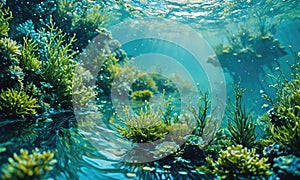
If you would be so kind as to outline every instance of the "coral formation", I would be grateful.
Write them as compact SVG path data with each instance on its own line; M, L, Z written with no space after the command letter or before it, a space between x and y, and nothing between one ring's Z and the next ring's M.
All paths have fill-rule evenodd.
M2 168L3 176L2 174L2 179L40 179L45 172L53 169L53 165L58 161L52 158L54 158L54 152L48 151L41 152L38 148L34 149L30 155L28 151L29 150L21 149L20 151L20 155L15 154L14 152L13 158L8 158L9 163Z
M291 179L300 177L300 158L293 155L290 155L286 156L281 156L277 158L274 159L274 163L273 167L274 171L278 173L277 176L282 179L286 179L291 178Z
M266 177L271 175L270 166L267 162L268 158L261 157L257 154L255 149L249 149L240 145L232 145L234 146L229 146L226 150L222 150L219 155L218 161L214 161L209 157L205 158L212 169L211 172L219 177L219 178L224 179L224 178L228 179L251 178L255 177L259 178Z

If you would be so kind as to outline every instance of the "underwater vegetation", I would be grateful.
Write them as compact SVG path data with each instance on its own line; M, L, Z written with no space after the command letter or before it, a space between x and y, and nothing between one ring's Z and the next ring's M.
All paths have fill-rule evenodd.
M0 28L0 32L1 36L8 36L9 29L10 29L9 25L9 21L12 17L12 12L7 9L3 9L3 5L1 2L0 7L1 11L0 12L0 24L1 24Z
M211 172L216 175L221 179L233 179L261 177L266 177L271 175L270 164L267 163L268 159L264 157L261 157L257 154L255 149L249 149L240 145L234 145L226 148L226 150L222 150L219 155L219 158L215 161L209 157L206 157L206 160L211 168L212 168Z
M286 55L285 48L284 46L280 44L279 40L274 37L276 24L267 24L265 18L259 17L255 26L257 26L257 30L250 27L239 26L239 32L234 32L226 31L226 38L228 42L228 45L222 43L218 45L214 46L214 48L216 55L212 56L207 59L207 62L214 64L219 60L222 67L231 74L233 78L235 83L237 83L241 80L247 82L254 79L258 80L260 74L264 74L263 66L266 66L273 70L272 65L277 64L276 60Z
M121 134L123 136L126 138L138 143L149 142L164 138L168 133L168 129L166 124L165 124L161 118L160 114L154 111L152 107L147 108L146 106L145 109L141 109L138 114L135 114L131 116L130 116L127 108L127 113L125 110L125 116L126 116L122 123L126 126L124 127L120 126L119 125L118 130Z
M34 116L36 113L36 109L40 107L39 106L36 98L34 98L28 95L23 91L19 91L12 89L8 89L7 91L3 91L0 95L0 113L6 117L11 118L23 118L26 116Z
M82 1L68 0L57 0L57 9L55 12L55 20L60 28L65 32L71 34L77 34L77 41L73 44L80 50L85 48L88 43L88 41L97 35L97 30L103 28L107 25L110 20L111 15L108 10L105 6L104 2L100 3L96 3L96 1L92 1L86 0ZM59 20L64 18L64 21ZM84 34L84 36L80 35Z
M58 161L54 158L54 152L49 151L45 151L41 152L38 148L35 148L29 155L29 151L25 149L21 149L19 155L15 153L14 154L12 159L12 157L8 158L9 163L5 165L2 168L2 172L3 174L1 178L4 179L37 179L41 179L43 174L47 171L51 171L53 169L53 165Z
M228 119L228 129L234 143L242 145L244 147L252 148L255 144L256 137L255 132L255 124L253 123L251 114L247 113L246 110L245 106L242 105L242 97L245 91L245 89L241 88L239 83L238 85L234 86L234 90L235 102L230 102L231 108L229 108L227 117Z
M299 156L300 144L300 93L299 89L300 85L300 62L299 64L300 55L293 52L295 60L295 64L291 66L292 73L292 77L290 80L280 71L278 76L272 76L276 83L276 84L270 86L276 90L276 100L271 99L269 96L265 95L263 96L272 104L273 108L268 113L269 121L267 122L269 127L271 136L271 140L280 145L287 150L298 156Z
M79 2L74 0L36 1L28 1L12 0L0 5L0 128L1 132L0 153L2 179L43 179L45 175L55 179L77 179L89 174L91 169L100 174L104 171L109 173L120 167L119 177L147 179L240 179L299 178L300 117L300 54L293 52L295 63L291 64L292 76L287 76L278 68L279 76L273 76L276 99L263 95L273 107L264 116L264 135L258 134L256 130L258 126L252 113L247 110L243 97L246 90L240 87L239 80L248 81L264 73L263 66L273 70L273 65L278 65L277 60L286 55L285 49L275 37L275 23L270 26L264 24L266 20L258 18L257 30L241 25L237 32L227 31L226 43L215 46L216 55L207 60L214 64L219 59L222 65L234 78L234 99L229 101L226 119L228 123L222 127L217 126L220 117L211 117L211 98L209 92L199 92L198 106L187 105L187 112L178 110L178 99L174 100L179 93L174 84L168 79L158 74L148 74L141 72L134 66L119 42L113 38L111 33L105 28L113 18L110 10L114 8L125 9L127 13L134 13L138 16L149 13L124 2L118 1L116 6L107 6L111 1L84 0ZM98 134L102 124L117 128L108 129L110 135L116 135L116 139L134 144L129 152L124 153L115 148L118 141L109 136L102 135L94 140L109 146L110 150L101 147L100 151L89 143L87 129ZM135 164L126 164L111 162L104 164L113 156L126 157L139 159L134 151L144 147L136 143L147 143L152 144L143 150L145 158L152 158L154 162ZM110 104L112 91L121 96L125 94L133 107L124 107L125 116L114 119L115 107ZM163 106L148 103L159 93L163 94L162 100ZM231 2L225 2L233 6L228 7L226 16L230 16L232 10L240 6ZM41 151L35 147L49 147L59 151ZM19 153L14 153L26 145L28 149L34 149L31 153L25 149L21 149ZM98 45L92 50L88 48L94 43ZM6 163L6 155L13 154ZM299 12L293 11L295 17L299 17ZM216 7L202 6L208 9ZM11 9L6 6L15 5Z

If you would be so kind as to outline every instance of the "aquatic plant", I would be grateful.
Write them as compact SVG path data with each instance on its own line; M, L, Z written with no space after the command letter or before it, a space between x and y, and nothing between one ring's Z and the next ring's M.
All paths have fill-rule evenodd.
M97 35L96 29L100 29L106 26L110 19L108 10L105 7L104 3L95 1L86 0L82 1L68 0L57 0L57 9L55 19L61 29L62 28L65 32L72 34L77 34L77 41L74 45L80 49L86 47L88 41ZM85 36L78 36L82 34ZM62 18L65 21L61 21Z
M300 177L300 158L293 155L289 155L287 156L281 156L274 159L274 163L273 168L276 173L278 178L283 179L291 178L291 179Z
M143 90L148 90L153 92L157 91L158 87L157 88L156 83L151 76L145 73L140 73L136 80L132 83L132 88L131 86L133 93L134 91Z
M211 103L210 99L209 94L208 92L202 93L204 92L200 91L199 92L198 106L196 110L196 108L190 105L189 107L189 111L191 112L194 117L194 118L196 121L196 126L192 133L193 135L200 136L203 134L204 129L206 125L207 118L210 108Z
M54 152L48 151L44 151L42 152L37 148L33 150L31 154L29 154L28 150L24 149L20 149L20 155L17 155L15 152L12 159L12 157L8 158L9 163L3 166L2 168L2 172L3 174L1 178L4 179L37 179L41 179L45 172L53 169L53 165L58 161L52 158L54 158Z
M8 36L8 33L10 29L9 25L9 21L12 17L12 12L8 9L3 9L3 5L4 4L0 3L0 33L1 37L4 36Z
M75 41L75 35L68 41L66 39L66 34L62 30L57 28L52 20L50 20L50 24L46 26L48 30L43 29L43 34L48 34L48 36L44 36L43 41L45 48L45 57L41 58L42 63L41 72L42 72L42 76L45 80L45 84L49 84L40 88L48 93L44 98L44 101L50 104L54 108L59 109L60 107L65 108L71 106L72 96L72 82L74 75L74 70L76 66L76 61L74 60L76 53L72 50L72 46Z
M178 150L179 152L180 147L177 143L173 142L170 142L166 141L161 143L157 145L156 144L155 150L152 152L155 159L160 159L169 155L176 153Z
M153 96L153 92L149 90L140 90L136 91L133 91L131 95L132 99L135 101L149 101L152 96Z
M173 142L175 142L179 144L181 144L185 141L185 137L191 134L192 129L188 125L186 122L174 123L168 127L169 131L169 133L167 137L166 138Z
M276 84L270 86L276 90L276 101L264 94L264 97L272 104L273 108L269 116L270 120L268 123L271 134L271 139L276 143L280 145L284 148L288 150L297 155L299 155L300 149L300 93L299 89L300 85L300 61L299 63L300 56L298 52L298 57L295 53L295 64L291 65L292 75L292 79L288 80L283 73L279 69L279 76L272 76L272 77Z
M19 65L19 60L18 60L21 53L20 48L16 41L11 40L11 39L6 37L2 37L0 40L0 59L1 57L0 66L0 71L1 69L0 78L0 89L15 88L21 88L22 86L22 82L24 75L23 71L22 70L18 65Z
M92 76L90 72L82 66L80 65L78 65L75 70L76 73L73 79L73 84L72 89L73 89L72 93L73 101L73 108L77 109L84 108L88 107L88 103L92 101L93 100L95 100L97 93L94 86L89 85L90 79Z
M249 149L240 145L235 145L229 146L226 150L222 150L219 154L219 158L215 161L209 157L206 157L206 160L210 167L205 171L209 171L216 175L221 179L228 179L251 178L255 177L259 178L266 177L271 175L270 168L270 164L267 163L268 159L263 157L259 157L255 149ZM202 169L204 168L199 168Z
M255 125L252 121L252 116L251 114L246 112L246 108L242 105L242 98L245 91L245 89L241 88L239 84L233 86L234 90L235 102L230 101L230 106L228 106L228 112L227 116L228 120L228 129L232 138L232 141L245 147L253 147L253 145L255 145L256 136L254 130L255 132Z
M270 25L268 28L264 23L266 22L264 18L259 17L256 25L257 29L254 29L250 27L240 27L238 32L226 32L226 38L228 42L228 45L222 44L216 45L214 48L216 55L212 56L207 59L207 62L211 63L214 65L218 65L218 61L221 66L225 68L232 76L237 84L240 80L246 82L253 81L253 79L258 79L260 74L264 73L263 64L272 69L272 65L277 65L275 60L286 55L284 46L280 44L279 40L274 37L275 32L274 25Z
M167 97L166 96L166 92L164 89L162 92L161 98L163 105L162 103L162 107L159 107L159 110L162 115L162 118L163 122L169 126L173 124L178 122L179 121L179 117L177 113L175 111L175 107L174 102L176 99L171 96Z
M27 115L31 116L36 114L36 109L40 107L39 106L36 98L34 98L28 95L22 90L9 89L5 91L2 90L1 94L0 95L0 112L5 116L11 118L16 118L20 117L23 118L27 116Z
M123 126L118 126L118 132L122 134L121 135L127 139L134 141L132 142L142 143L151 142L164 138L168 133L169 132L166 124L162 121L160 113L154 112L153 107L149 107L141 108L138 114L136 114L130 115L127 107L125 110L125 118L122 122Z
M21 54L20 63L20 67L28 71L40 71L38 72L34 72L37 73L41 73L42 63L40 60L40 56L38 54L38 44L36 43L31 39L27 38L23 38L23 42Z

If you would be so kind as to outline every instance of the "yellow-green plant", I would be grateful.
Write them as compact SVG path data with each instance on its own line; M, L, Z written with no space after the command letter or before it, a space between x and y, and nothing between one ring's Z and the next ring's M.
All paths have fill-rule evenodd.
M109 14L104 5L101 1L87 0L80 1L72 0L58 0L57 3L57 17L56 21L61 29L71 34L77 34L78 41L74 43L78 47L84 48L87 44L90 39L97 35L96 29L100 29L106 26L110 18ZM65 21L61 21L62 18ZM85 36L81 36L82 33Z
M2 172L3 174L1 178L9 180L9 179L20 180L42 179L42 176L46 173L44 172L49 171L53 169L53 165L58 161L52 158L54 158L54 152L48 151L44 151L42 152L37 148L33 150L31 154L29 154L28 150L24 149L20 149L20 155L14 153L13 157L8 158L8 163L2 167Z
M228 120L228 129L232 138L232 141L245 147L251 147L256 144L255 143L256 137L254 130L255 132L255 125L252 121L252 115L249 113L247 113L245 108L242 104L242 97L244 93L245 89L242 89L239 83L237 86L233 86L234 88L235 102L231 102L231 107L228 107L229 111L228 116L227 114Z
M5 48L7 52L8 55L12 57L17 57L15 56L21 55L20 47L17 43L16 41L9 39L11 38L4 37L2 38L1 38L0 42L0 46Z
M36 114L36 109L40 107L39 106L36 98L34 98L28 95L22 90L9 89L1 92L0 97L0 111L4 116L12 118L20 117L23 118L28 115L32 115Z
M274 108L274 112L276 117L272 116L268 123L271 133L271 139L283 147L291 151L295 154L299 156L300 154L300 103L300 61L299 63L300 56L300 52L299 54L294 56L296 61L294 65L291 65L292 69L292 79L288 80L283 73L279 70L280 74L278 77L272 76L276 83L270 87L274 87L276 91L277 101L272 100L269 96L265 95L263 96L270 102L271 102Z
M193 135L200 136L202 135L205 128L206 124L208 118L207 117L210 110L211 101L210 100L209 93L207 92L203 93L202 91L199 91L198 107L194 107L191 105L189 106L189 110L192 114L194 118L196 121L196 126L192 133Z
M88 70L83 67L79 65L78 65L75 70L76 73L73 80L73 90L72 94L73 98L73 108L77 109L84 108L88 107L88 103L91 101L95 100L97 93L95 90L95 87L93 86L88 85L92 76Z
M42 66L42 62L40 61L40 57L38 54L38 44L36 43L32 40L28 38L23 38L24 41L22 47L20 62L20 66L25 69L27 70L38 71L36 70L40 71Z
M269 158L261 157L257 154L255 149L249 149L240 145L229 146L226 150L221 150L220 155L219 153L219 158L215 161L209 157L206 157L206 160L210 167L207 169L206 170L216 175L221 179L229 179L252 178L254 177L259 178L267 177L271 175L270 168L270 164L267 163L268 159ZM212 170L208 170L210 168Z
M134 83L133 81L132 88L133 91L144 90L149 90L153 92L157 91L158 87L157 88L156 83L151 76L152 75L149 75L145 73L140 73L136 80L135 81Z
M0 83L0 89L15 88L21 88L23 84L22 83L24 75L23 71L22 70L18 65L19 65L19 57L21 53L20 48L16 41L12 40L11 39L6 37L1 37L3 38L0 38Z
M164 138L168 133L168 129L166 124L162 121L161 116L159 113L154 112L153 108L150 105L150 108L146 107L141 109L138 114L129 115L129 111L127 107L125 110L125 118L122 122L123 126L118 126L118 132L120 132L122 136L134 142L141 143L151 142Z
M152 96L153 96L153 92L149 90L140 90L132 92L132 96L131 94L133 100L136 101L149 101Z
M10 29L9 25L9 21L12 17L12 15L11 11L8 10L10 9L2 9L3 5L4 4L0 3L0 35L3 36L8 36L8 33Z
M48 98L49 104L54 108L59 108L60 106L64 108L70 106L72 101L72 82L74 75L74 70L76 66L75 58L76 52L73 51L71 47L75 40L75 35L67 42L66 35L62 30L57 28L52 20L50 20L50 24L46 26L48 27L48 32L43 28L43 34L49 34L49 36L44 36L43 40L45 45L45 58L42 62L42 68L41 66L42 75L45 80L49 85L47 90L50 95Z

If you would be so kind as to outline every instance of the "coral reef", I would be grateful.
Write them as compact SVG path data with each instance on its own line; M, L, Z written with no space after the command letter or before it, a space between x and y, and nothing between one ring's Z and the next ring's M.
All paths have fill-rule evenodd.
M293 155L290 155L286 156L281 156L277 158L274 159L274 163L273 168L276 173L277 173L277 177L278 177L282 179L295 178L299 178L300 176L300 158Z
M249 149L240 145L236 145L232 146L229 146L226 150L222 150L219 155L217 162L208 157L206 159L208 163L211 168L211 173L215 174L221 179L233 179L257 177L259 178L266 177L271 175L270 168L270 164L267 163L268 158L261 157L257 154L255 149Z
M50 151L45 152L47 151L42 152L37 148L33 150L31 154L29 154L28 150L22 149L20 151L20 155L15 154L14 152L13 158L8 158L9 163L8 164L3 166L2 169L3 174L1 178L4 179L41 179L42 175L47 171L49 171L53 169L53 165L57 162L54 158L54 153Z

